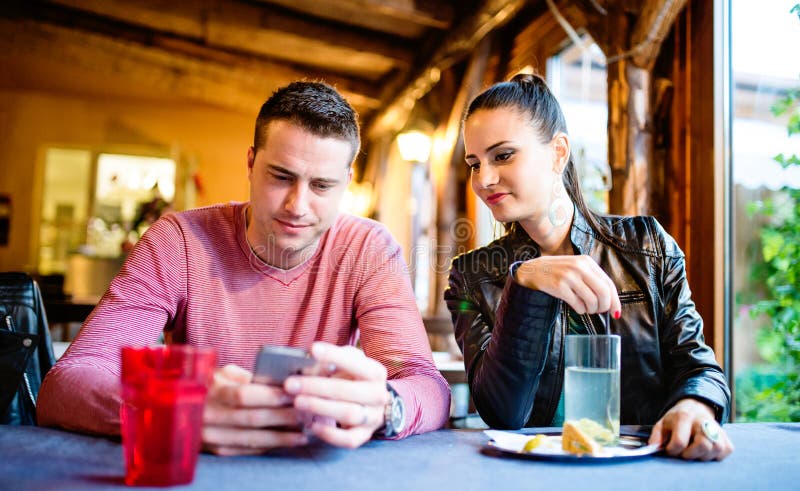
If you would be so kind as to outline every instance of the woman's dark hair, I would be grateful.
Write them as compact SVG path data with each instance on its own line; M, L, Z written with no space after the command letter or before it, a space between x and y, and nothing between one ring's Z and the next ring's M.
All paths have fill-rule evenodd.
M541 137L541 143L549 143L558 132L567 133L566 122L560 105L542 77L534 74L518 74L509 81L495 84L477 96L470 104L463 120L468 119L474 112L484 109L513 108L528 116L534 128ZM563 183L569 196L584 216L592 229L606 240L610 239L610 232L600 219L600 215L589 208L583 196L576 167L571 154L562 174Z
M357 113L337 90L326 83L306 81L296 81L276 90L262 106L256 120L253 146L256 151L266 143L266 129L269 123L276 120L285 120L323 138L330 137L338 138L349 142L353 149L353 158L360 148L360 136Z

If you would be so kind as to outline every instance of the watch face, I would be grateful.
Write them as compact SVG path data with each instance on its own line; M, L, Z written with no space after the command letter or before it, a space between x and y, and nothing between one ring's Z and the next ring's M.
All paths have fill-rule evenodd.
M402 399L399 397L395 397L392 403L391 414L391 424L395 432L399 432L403 430L405 417L404 410L404 405Z

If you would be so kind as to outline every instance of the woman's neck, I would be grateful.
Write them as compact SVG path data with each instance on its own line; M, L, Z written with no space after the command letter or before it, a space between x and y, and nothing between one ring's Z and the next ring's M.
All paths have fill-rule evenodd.
M574 255L574 250L571 242L570 231L574 216L574 209L571 205L567 211L567 217L563 224L558 226L554 226L546 214L541 215L537 220L522 220L519 223L528 235L540 248L541 254L546 256L567 255Z

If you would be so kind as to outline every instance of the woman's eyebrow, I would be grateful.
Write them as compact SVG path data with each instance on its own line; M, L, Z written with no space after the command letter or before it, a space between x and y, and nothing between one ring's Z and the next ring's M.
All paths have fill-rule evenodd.
M489 146L484 151L488 152L497 147L510 142L511 141L505 140L493 144ZM465 156L465 160L471 158L477 158L474 154L470 154Z

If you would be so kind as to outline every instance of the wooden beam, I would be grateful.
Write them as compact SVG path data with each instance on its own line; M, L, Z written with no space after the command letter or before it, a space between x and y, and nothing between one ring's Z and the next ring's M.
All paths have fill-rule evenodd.
M597 0L553 0L557 9L576 31L582 30L589 34L604 53L607 52L608 47L606 41L608 36L607 27L607 19L608 13L605 7Z
M450 26L453 19L453 9L448 3L432 0L341 0L334 2L321 2L317 0L268 0L269 3L281 5L285 7L311 13L316 16L334 18L343 20L349 17L350 22L357 22L352 16L356 15L362 17L371 15L402 22L441 29L446 29Z
M433 54L423 68L414 75L402 89L387 100L383 111L374 119L367 132L369 139L383 133L399 131L405 124L417 100L423 97L438 82L441 72L471 53L482 39L489 33L508 22L525 4L526 0L487 0L476 13L459 24Z
M686 4L686 0L659 0L644 2L642 10L634 27L631 38L632 52L632 61L637 66L651 71L664 39L670 30L675 20Z
M507 74L509 76L517 72L526 65L531 65L536 73L544 76L548 58L560 52L572 42L568 28L575 35L580 36L580 32L585 30L586 21L582 12L575 5L555 6L561 20L557 18L552 9L548 7L539 15L521 29L514 37L514 45L508 67ZM597 62L604 62L599 55ZM567 27L561 24L562 20L567 23ZM580 57L580 51L576 51L576 55Z
M40 59L74 69L81 69L90 74L101 84L104 77L121 78L132 84L144 87L141 92L150 92L155 99L173 96L253 113L275 89L291 81L320 75L303 71L299 71L287 65L243 58L234 65L194 57L187 54L169 51L161 47L145 46L131 41L112 39L106 36L28 20L11 20L0 18L0 53L8 57L21 56L34 61ZM318 76L336 86L357 110L371 110L378 106L378 100L359 91L353 91L349 80Z
M64 13L84 13L169 34L185 37L207 46L243 53L252 53L282 60L301 60L306 64L344 73L364 74L376 79L396 65L409 66L416 55L410 43L354 28L347 28L317 19L312 19L268 6L258 6L234 2L212 1L200 7L190 2L165 2L158 0L49 0L51 9L61 8Z

